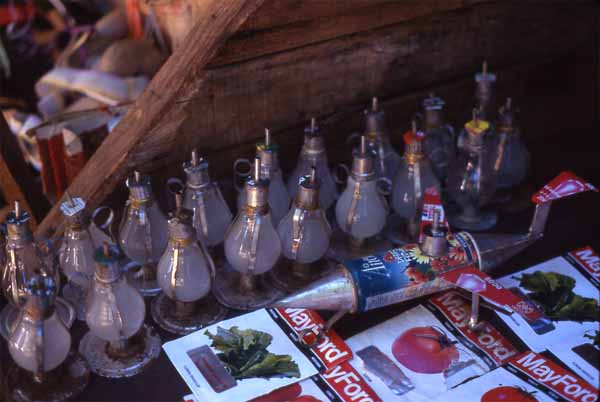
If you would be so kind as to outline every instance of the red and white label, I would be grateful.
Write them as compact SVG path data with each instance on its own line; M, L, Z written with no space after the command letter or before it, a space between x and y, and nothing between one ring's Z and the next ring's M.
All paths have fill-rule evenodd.
M457 286L470 292L475 293L495 304L505 307L508 307L526 319L533 321L539 318L539 311L535 310L529 303L509 290L505 288L496 281L477 268L472 266L453 270L441 275L441 278Z
M525 374L536 382L545 386L570 401L575 402L595 402L598 398L598 390L579 377L543 356L531 351L529 351L512 359L509 364Z
M569 253L581 266L595 278L600 279L600 257L596 253L590 246L586 246L586 247L573 251Z
M570 171L565 171L560 174L532 196L532 201L537 204L545 203L551 201L587 191L598 191L594 186L580 178Z
M421 217L421 221L420 232L422 237L422 234L425 227L433 222L434 211L439 211L440 224L445 227L450 234L450 228L448 224L442 202L438 190L434 187L430 187L425 190L423 197L423 208Z
M329 371L320 375L337 395L345 402L381 402L381 400L373 390L364 380L354 368L347 362L345 362Z
M326 371L352 358L352 351L341 337L331 329L323 335L322 341L310 349L314 354L323 364L326 368ZM324 321L315 311L305 309L281 308L276 311L289 325L299 338L306 331L310 330L313 335L317 335L323 327Z
M517 355L518 351L497 329L487 322L481 321L481 329L476 332L470 330L468 324L471 313L470 304L464 298L452 291L447 291L439 294L431 298L430 302L439 309L449 321L469 340L498 365L502 364L509 359Z

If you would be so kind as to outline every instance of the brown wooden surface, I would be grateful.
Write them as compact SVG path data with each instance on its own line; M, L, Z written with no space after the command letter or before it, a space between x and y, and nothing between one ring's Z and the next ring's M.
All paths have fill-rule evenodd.
M185 118L185 103L180 102L181 98L191 97L201 89L205 80L204 67L231 34L237 31L239 27L261 4L263 0L212 0L205 2L204 12L194 29L190 32L186 43L178 48L155 76L151 83L111 134L99 148L69 189L71 195L84 197L92 208L97 205L108 195L130 170L141 162L151 159L168 149L162 146L162 137L176 133L181 123ZM61 223L61 214L57 203L39 227L39 233L47 233ZM156 140L156 146L141 141L150 133L155 133L150 137Z
M271 127L276 134L301 127L310 116L325 117L338 116L342 120L360 110L374 94L385 100L400 99L404 109L388 113L396 127L401 127L420 97L432 88L459 85L461 96L447 95L449 103L458 102L462 107L456 110L468 110L472 92L472 75L480 66L482 60L487 59L492 70L498 72L502 85L510 83L512 94L520 93L524 82L537 91L536 82L543 82L556 87L565 86L572 77L564 75L554 81L541 69L545 64L581 48L592 55L596 19L594 2L585 1L576 3L557 1L540 6L536 4L516 2L477 3L456 10L439 12L383 27L245 61L202 71L200 59L194 52L205 39L201 35L205 26L197 27L187 41L169 60L137 103L101 148L72 187L71 192L87 198L91 207L98 205L133 168L160 173L185 157L194 145L204 153L218 155L217 165L222 164L222 174L233 157L250 148L238 144L249 144L262 135L264 126ZM46 232L60 225L60 215L55 207L43 223L40 232ZM296 151L301 137L299 130L293 140L282 140ZM339 145L344 139L337 135L334 139ZM590 101L582 106L587 111ZM544 135L537 130L532 135Z
M31 216L31 227L35 228L38 222L42 220L49 208L49 204L41 191L41 186L36 182L30 169L23 158L16 139L10 130L3 115L0 112L0 192L6 205L0 211L0 222L4 222L6 217L10 212L15 201L19 201L23 209L29 212Z

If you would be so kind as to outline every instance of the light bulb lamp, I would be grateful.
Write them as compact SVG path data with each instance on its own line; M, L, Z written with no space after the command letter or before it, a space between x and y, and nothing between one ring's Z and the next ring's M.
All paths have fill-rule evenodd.
M167 247L158 264L158 281L163 293L153 299L151 306L151 313L154 320L160 327L170 332L178 334L187 334L224 319L227 313L227 309L218 304L212 295L211 291L215 270L213 261L206 248L199 243L196 238L196 231L192 224L192 211L182 208L183 198L182 194L176 194L176 211L171 214L168 222L169 228L169 239Z
M440 97L436 97L432 92L427 96L422 103L423 129L425 136L423 146L423 150L426 157L429 161L436 177L440 183L444 183L448 174L449 163L454 159L456 152L456 145L455 147L456 135L452 126L446 123L444 113L445 102Z
M426 189L433 187L439 191L439 183L436 178L429 162L424 153L424 144L426 140L426 136L424 132L417 130L416 121L412 121L412 130L405 133L403 137L405 145L404 157L392 185L392 205L394 212L388 223L389 230L386 230L386 234L391 241L397 244L404 244L416 241L419 235L423 203L423 197Z
M183 207L193 211L193 226L196 231L198 240L202 242L207 248L212 248L223 243L226 230L231 222L233 216L217 184L210 179L208 162L204 159L198 156L197 151L193 149L190 161L183 164L183 168L186 175L186 180L183 201Z
M25 304L27 296L27 285L34 275L39 274L53 278L56 286L60 286L60 271L54 267L52 246L44 243L40 240L39 244L35 241L28 225L30 217L27 212L21 210L19 202L15 201L14 210L8 215L6 223L7 234L6 243L6 262L2 272L2 291L8 303L0 312L0 334L7 340L12 331L18 317L20 308ZM76 317L75 309L65 300L59 297L56 300L56 308L58 315L67 328L71 327Z
M280 222L277 229L282 245L282 253L285 258L270 271L270 277L276 287L286 292L296 290L317 279L328 266L328 262L323 259L329 247L331 232L331 227L328 222L324 210L320 207L319 196L321 183L316 174L316 168L312 167L309 174L301 178L293 205L289 212Z
M153 195L149 176L143 175L136 171L127 179L126 184L129 190L129 195L119 232L119 246L132 263L127 266L126 274L130 283L139 290L145 296L154 296L161 292L156 279L156 264L166 247L168 235L166 218L158 206Z
M95 250L96 269L93 282L88 292L86 307L86 322L90 329L80 341L79 351L84 357L95 374L105 377L113 378L130 377L137 374L147 367L160 354L161 340L152 327L144 325L145 313L145 302L139 291L128 283L119 266L120 255L118 247L106 244Z
M66 224L62 243L59 253L59 264L68 281L63 288L63 296L76 308L77 319L85 321L85 299L87 289L94 275L95 265L93 256L94 252L93 240L89 230L89 222L85 212L86 203L82 198L72 198L69 193L65 192L67 200L61 203L60 208L66 219Z
M254 175L246 183L244 188L245 196L245 203L230 226L225 237L224 249L227 262L222 268L217 270L213 292L219 302L227 307L239 310L250 310L265 307L283 294L265 281L265 274L275 266L281 254L281 242L271 219L269 197L269 181L261 177L261 159L257 156L254 162Z
M325 140L316 122L316 118L312 118L309 126L304 129L304 142L295 168L288 178L287 187L288 192L291 198L295 198L299 188L299 183L301 179L309 174L312 167L316 167L316 177L320 181L319 196L319 202L322 209L327 211L337 198L337 190L335 180L329 168L325 145Z
M8 341L8 350L16 365L8 370L6 382L9 400L16 401L54 401L70 399L81 393L88 383L90 376L89 368L81 357L71 351L71 336L56 312L54 303L56 294L56 285L52 278L38 275L31 278L27 287L27 300L19 315L18 321Z
M496 177L493 167L493 158L494 154L491 142L487 140L488 132L490 126L488 122L479 118L478 109L473 109L473 119L465 124L465 140L462 148L460 148L457 157L451 166L447 184L447 193L451 200L457 204L458 210L449 212L448 217L450 224L459 228L473 231L488 230L496 224L497 216L495 211L483 208L490 202L496 188Z
M290 204L290 198L283 177L279 162L279 146L272 141L271 134L269 129L265 129L265 141L256 145L256 157L261 160L260 171L261 178L268 181L268 201L270 209L270 216L275 226L287 212ZM243 172L239 172L239 166L247 165L250 166L249 172L253 169L250 163L247 159L237 159L234 164L234 171L237 176L243 175ZM239 193L237 202L238 210L243 209L246 202L246 191L244 190Z
M329 256L336 261L342 261L391 246L390 242L377 235L381 232L385 225L388 213L388 206L378 184L383 178L376 179L373 154L367 150L366 137L362 135L360 148L354 151L352 168L347 180L347 185L337 201L336 206L336 220L340 230L333 234Z

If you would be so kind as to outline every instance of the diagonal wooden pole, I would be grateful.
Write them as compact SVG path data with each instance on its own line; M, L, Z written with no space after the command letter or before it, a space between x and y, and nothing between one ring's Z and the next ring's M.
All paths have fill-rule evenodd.
M113 131L104 141L68 189L73 196L84 197L90 209L98 206L126 176L133 167L157 157L161 152L161 140L164 140L165 130L154 130L155 127L168 125L170 133L176 131L186 119L185 103L177 100L190 98L203 89L206 73L204 68L228 39L265 0L204 0L195 25L182 44L178 46L153 79L147 88ZM36 230L37 235L54 235L62 233L63 219L57 202Z

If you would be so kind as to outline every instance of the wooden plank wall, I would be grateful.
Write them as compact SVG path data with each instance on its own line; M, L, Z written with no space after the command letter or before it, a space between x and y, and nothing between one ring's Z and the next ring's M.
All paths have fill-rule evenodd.
M541 7L538 3L477 1L423 2L427 6L416 7L413 2L374 1L375 5L368 9L364 0L346 2L357 6L347 8L341 16L337 7L311 8L300 6L305 2L289 0L279 1L266 2L219 51L200 79L187 81L178 94L169 93L175 112L163 109L141 141L119 162L119 168L109 181L85 188L83 194L93 207L102 201L133 167L157 174L159 184L167 176L178 171L178 163L186 157L192 147L197 147L211 158L217 175L229 177L231 162L241 154L252 155L252 143L262 135L264 126L272 128L278 141L283 144L284 167L288 169L301 141L301 128L311 115L325 120L331 129L328 139L333 160L345 155L341 145L347 133L361 129L360 111L373 95L379 96L388 109L388 121L397 135L404 129L419 100L432 88L447 98L452 116L457 117L469 110L472 91L472 75L486 59L491 69L499 74L500 93L512 95L518 103L530 105L530 119L552 120L547 126L560 127L573 123L569 115L577 104L571 96L575 88L585 90L577 95L587 100L576 112L591 119L596 108L594 95L587 95L594 72L581 67L577 71L575 57L593 64L596 27L596 6L593 1L548 1ZM41 232L48 232L60 225L60 216L54 210L42 224ZM546 132L537 128L530 135L541 136ZM546 113L549 107L561 112L551 116ZM156 98L165 95L155 91ZM177 60L169 60L172 68Z

